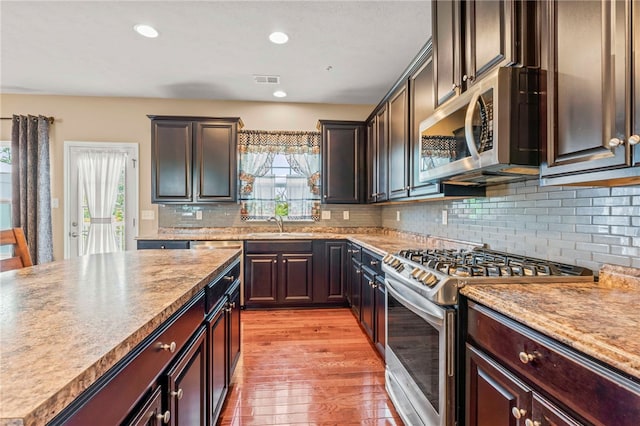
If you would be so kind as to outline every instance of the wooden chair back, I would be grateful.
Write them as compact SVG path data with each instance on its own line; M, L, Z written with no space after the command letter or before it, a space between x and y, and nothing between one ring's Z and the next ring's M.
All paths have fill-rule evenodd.
M0 231L0 246L13 245L13 255L12 257L0 259L0 271L6 271L25 267L33 265L24 234L22 228L13 228Z

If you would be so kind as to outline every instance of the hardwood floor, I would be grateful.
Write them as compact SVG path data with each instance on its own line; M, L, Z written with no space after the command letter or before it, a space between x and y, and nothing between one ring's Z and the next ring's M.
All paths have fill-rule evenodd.
M219 420L219 425L288 425L297 424L330 425L403 425L384 390L384 364L374 351L349 309L339 309L254 311L242 311L242 354L234 375L228 397Z

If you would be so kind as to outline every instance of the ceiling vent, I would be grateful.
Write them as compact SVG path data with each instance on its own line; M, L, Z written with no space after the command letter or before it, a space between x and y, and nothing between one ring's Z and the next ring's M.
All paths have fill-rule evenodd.
M279 76L269 75L254 75L254 81L259 84L279 84L280 82L280 78Z

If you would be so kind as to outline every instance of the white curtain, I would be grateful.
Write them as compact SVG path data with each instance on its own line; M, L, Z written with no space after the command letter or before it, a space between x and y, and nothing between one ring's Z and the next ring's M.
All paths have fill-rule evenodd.
M319 154L309 153L292 153L285 156L293 171L300 174L306 178L309 190L312 194L319 194L320 160Z
M85 247L84 254L107 253L119 250L112 222L112 215L117 197L119 177L126 162L126 154L122 152L110 151L93 152L89 151L81 154L78 159L79 173L79 184L83 186L87 199L90 216L90 225L88 238Z
M265 217L273 216L275 209L275 176L272 175L268 176L255 177L253 196L254 200L258 200L261 202L253 203L252 202L253 208L252 216Z
M311 215L311 208L309 188L307 182L307 178L303 176L291 175L286 176L286 192L289 202L288 206L289 210L288 215L291 218L298 218Z
M240 167L241 192L244 194L251 194L253 191L253 185L255 185L255 179L264 175L269 172L274 159L275 154L274 153L263 151L265 152L245 152L241 154Z

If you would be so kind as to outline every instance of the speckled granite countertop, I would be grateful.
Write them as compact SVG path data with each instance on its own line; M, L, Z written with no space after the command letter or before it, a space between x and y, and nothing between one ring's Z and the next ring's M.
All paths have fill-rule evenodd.
M381 255L398 252L400 250L410 248L469 248L482 245L480 243L466 242L405 232L386 230L379 228L337 228L323 227L321 231L316 228L300 228L281 234L274 232L272 228L208 228L161 228L157 234L137 237L138 240L180 240L203 241L269 240L283 240L320 239L325 240L338 239L349 240Z
M606 265L600 270L600 281L596 283L532 284L500 284L467 286L460 291L463 295L584 353L620 370L640 381L640 308L640 270Z
M165 250L132 251L101 255L93 255L0 273L0 425L41 425L50 420L84 390L189 300L237 257L241 251L235 249L215 250L175 250L170 257Z

